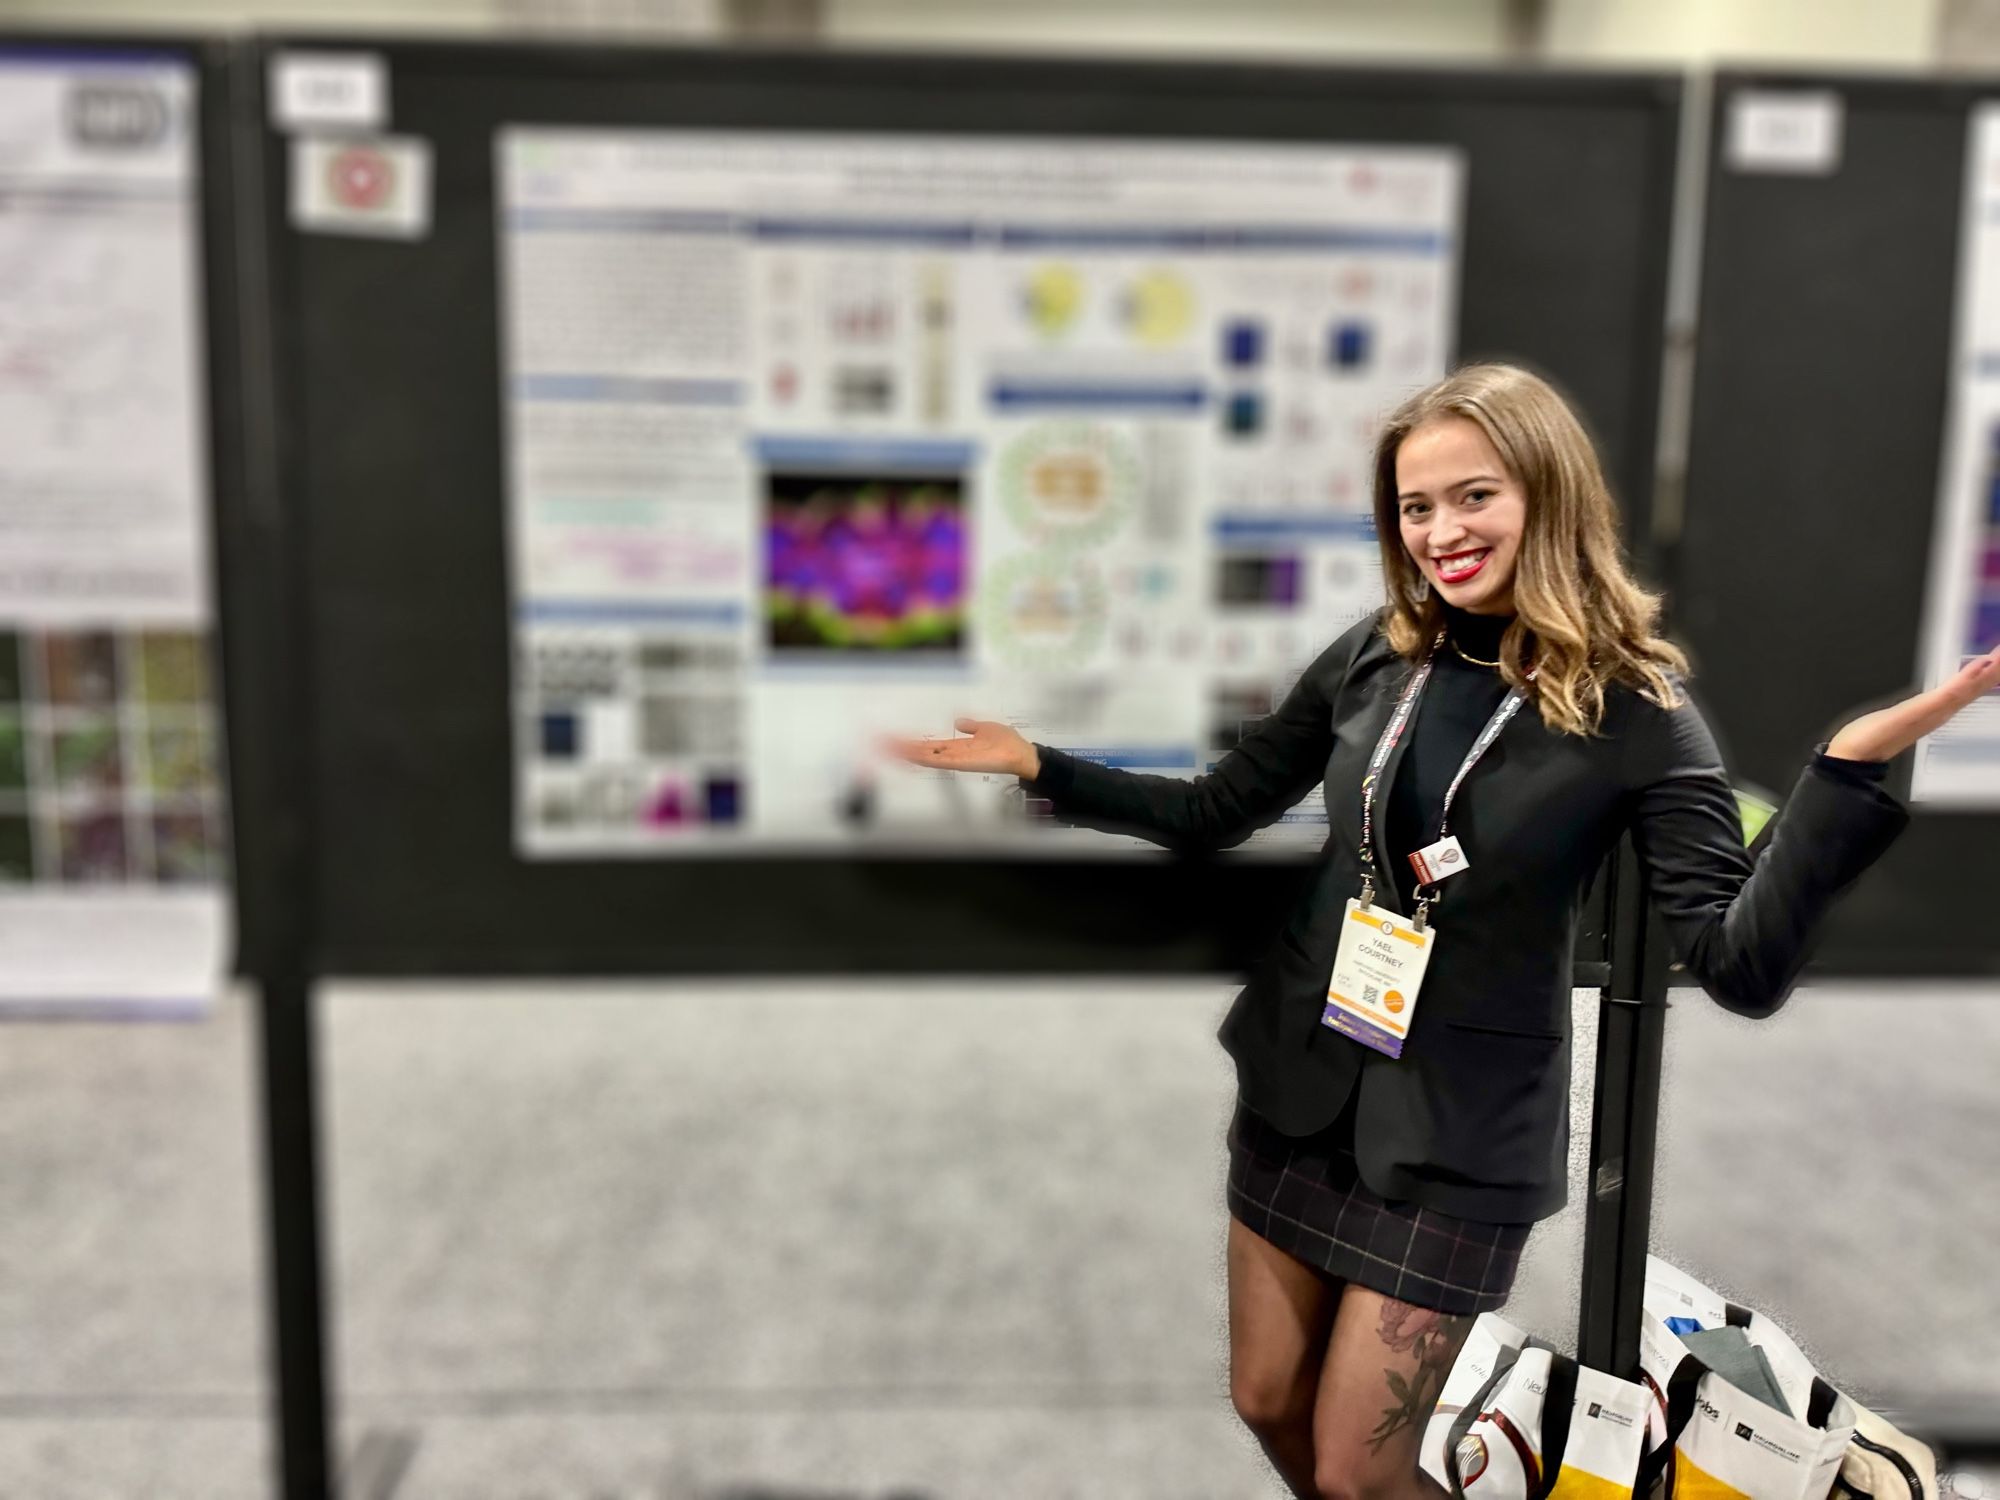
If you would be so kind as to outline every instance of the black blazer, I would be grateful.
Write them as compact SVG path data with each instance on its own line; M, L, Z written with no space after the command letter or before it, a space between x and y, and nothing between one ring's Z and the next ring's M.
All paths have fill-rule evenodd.
M1588 882L1628 827L1675 945L1692 976L1726 1009L1757 1017L1773 1012L1790 992L1829 904L1893 842L1909 813L1882 788L1814 760L1751 850L1744 847L1738 808L1712 734L1692 701L1664 710L1623 685L1610 687L1599 737L1552 733L1530 703L1514 716L1459 789L1451 820L1470 857L1468 869L1443 885L1431 913L1438 936L1402 1059L1389 1059L1319 1023L1345 900L1359 892L1360 780L1410 669L1390 648L1374 616L1348 630L1311 665L1280 705L1209 772L1191 780L1110 769L1044 746L1031 794L1050 798L1061 821L1125 833L1188 853L1232 846L1275 819L1323 779L1330 831L1307 892L1227 1013L1219 1037L1236 1062L1240 1099L1289 1135L1307 1135L1332 1122L1358 1083L1356 1150L1362 1179L1378 1192L1465 1218L1524 1223L1557 1212L1566 1202L1573 944ZM1378 904L1399 905L1387 872L1408 852L1387 847L1384 793L1374 813ZM1399 759L1422 728L1421 702L1379 783L1392 788Z

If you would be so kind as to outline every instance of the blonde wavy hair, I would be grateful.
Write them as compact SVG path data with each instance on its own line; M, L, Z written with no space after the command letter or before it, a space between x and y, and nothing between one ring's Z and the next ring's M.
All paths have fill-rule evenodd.
M1394 651L1414 662L1427 651L1444 621L1442 606L1401 541L1396 464L1400 444L1416 429L1438 418L1463 417L1477 423L1525 494L1525 523L1512 583L1516 617L1504 633L1499 661L1506 682L1529 693L1549 729L1588 736L1600 733L1607 685L1622 680L1662 707L1681 701L1669 673L1688 674L1685 654L1656 633L1661 598L1633 581L1623 558L1618 514L1592 443L1572 408L1552 386L1532 372L1506 364L1467 365L1405 401L1389 418L1375 449L1374 510L1388 602L1383 628ZM1525 679L1531 664L1539 669L1533 685Z

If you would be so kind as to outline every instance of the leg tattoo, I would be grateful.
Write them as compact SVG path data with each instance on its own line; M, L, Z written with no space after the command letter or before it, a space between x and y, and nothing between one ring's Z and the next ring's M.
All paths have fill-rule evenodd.
M1469 1315L1450 1315L1388 1299L1384 1301L1379 1332L1382 1342L1392 1353L1413 1356L1416 1368L1407 1376L1396 1367L1384 1367L1390 1400L1369 1440L1371 1452L1379 1453L1384 1445L1404 1428L1415 1428L1425 1419L1441 1393L1458 1345L1473 1320Z

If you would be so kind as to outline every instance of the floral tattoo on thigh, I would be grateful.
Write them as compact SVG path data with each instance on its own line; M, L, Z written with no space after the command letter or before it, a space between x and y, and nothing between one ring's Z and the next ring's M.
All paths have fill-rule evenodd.
M1384 1368L1390 1400L1369 1440L1370 1450L1378 1453L1394 1435L1423 1421L1440 1396L1454 1356L1473 1320L1469 1315L1450 1315L1388 1299L1384 1300L1378 1336L1393 1354L1414 1356L1415 1368L1408 1376L1394 1366Z

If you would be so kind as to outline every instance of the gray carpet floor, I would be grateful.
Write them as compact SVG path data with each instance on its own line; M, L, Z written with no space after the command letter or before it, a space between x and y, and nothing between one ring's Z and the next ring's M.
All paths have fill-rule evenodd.
M867 1500L1007 1496L1266 1500L1281 1494L1227 1408L1224 1363L1222 1132L1233 1090L1212 1031L1232 991L1220 982L868 982L336 987L321 997L321 1034L341 1431L350 1500ZM271 1494L257 1211L251 1012L234 996L199 1024L8 1024L0 1036L0 1496L237 1499ZM1833 1379L1876 1403L2000 1410L2000 985L1823 985L1760 1025L1677 993L1670 1029L1654 1248L1790 1325ZM1509 1316L1558 1341L1572 1337L1582 1218L1576 1205L1536 1229ZM1596 997L1578 995L1577 1154L1587 1127Z

